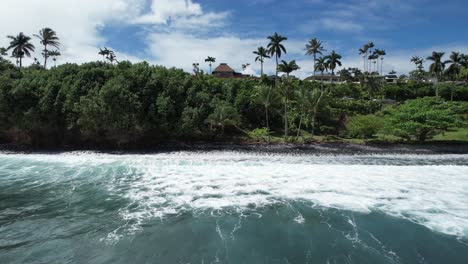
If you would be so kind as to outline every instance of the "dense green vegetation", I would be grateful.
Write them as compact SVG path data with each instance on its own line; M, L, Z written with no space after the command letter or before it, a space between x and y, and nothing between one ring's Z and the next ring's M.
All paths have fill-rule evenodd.
M413 57L417 70L411 73L411 78L400 78L397 84L387 84L381 76L385 51L376 48L373 42L366 43L359 51L363 58L363 71L356 68L340 69L340 74L345 83L325 83L290 78L290 74L301 68L295 61L279 60L287 51L285 44L288 38L276 33L269 37L267 48L260 47L254 52L255 60L261 63L262 79L219 79L200 70L200 63L193 63L193 76L179 69L154 66L144 63L119 62L114 51L104 48L98 51L105 62L94 62L81 65L69 64L47 68L48 59L60 56L60 41L55 31L45 27L35 36L43 47L42 54L44 60L42 64L35 57L32 66L23 67L23 58L31 56L35 49L31 38L21 33L16 36L7 36L11 41L9 47L0 49L0 142L5 143L16 143L40 146L72 145L79 146L148 146L167 141L219 140L234 139L275 142L308 142L318 140L390 138L394 140L424 141L435 137L439 140L448 134L458 140L465 140L466 118L468 111L467 56L453 51L449 60L443 61L444 52L435 52L426 59L432 62L427 73L423 69L424 59ZM315 73L334 72L342 65L342 56L333 50L327 56L322 42L314 37L306 45L306 55L313 56ZM263 73L263 64L266 59L274 59L276 64L276 78L268 78ZM211 70L216 58L208 56L205 60ZM16 61L16 67L4 58L9 52ZM427 81L432 77L450 82ZM278 72L286 73L279 79Z
M433 94L435 87L429 84L414 84L384 85L374 92L374 98L390 97L403 104L396 106L387 106L380 100L371 100L367 88L355 83L324 85L318 83L283 78L275 88L274 82L265 78L261 80L249 79L238 80L220 79L206 75L193 76L178 69L169 69L144 63L132 64L126 61L116 64L97 62L80 65L66 64L47 70L34 67L20 69L5 60L0 61L0 131L2 143L12 142L41 146L64 145L101 145L122 146L127 145L146 146L170 140L218 140L236 137L249 137L267 142L270 134L279 135L289 129L286 139L292 142L311 135L328 135L369 138L382 131L405 139L425 140L444 131L463 125L463 114L468 112L466 103L445 101L450 99L449 87L440 89L441 98L429 97L402 103L406 100ZM454 99L461 101L467 100L467 92L468 86L457 87ZM395 129L390 130L380 122L385 120ZM366 120L373 114L380 116Z

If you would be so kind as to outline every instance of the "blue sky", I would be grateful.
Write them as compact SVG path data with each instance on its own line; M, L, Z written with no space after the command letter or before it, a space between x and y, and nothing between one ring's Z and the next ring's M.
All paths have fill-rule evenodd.
M301 68L297 75L303 78L312 73L312 59L303 55L306 41L314 36L323 40L327 51L335 50L342 55L345 68L361 66L361 59L356 51L367 41L373 41L377 48L386 50L387 54L384 64L385 71L396 70L404 74L413 68L409 60L412 55L427 57L432 50L451 52L458 51L468 53L468 34L465 28L468 23L468 2L464 0L394 0L390 1L374 0L299 0L291 1L269 0L242 0L232 1L210 0L43 0L4 0L2 16L0 20L0 37L21 32L32 35L45 26L54 28L62 38L63 62L68 61L80 63L99 59L95 49L105 46L114 49L120 58L135 61L147 60L151 63L178 67L189 71L193 62L200 62L205 70L204 57L215 56L218 62L227 62L238 71L244 63L252 64L247 73L258 73L260 66L254 62L252 52L258 46L267 44L266 36L276 32L288 37L286 60L296 59ZM275 66L269 60L266 64L266 72L273 72ZM20 14L26 18L18 23L10 23ZM7 39L1 38L0 46L7 46Z

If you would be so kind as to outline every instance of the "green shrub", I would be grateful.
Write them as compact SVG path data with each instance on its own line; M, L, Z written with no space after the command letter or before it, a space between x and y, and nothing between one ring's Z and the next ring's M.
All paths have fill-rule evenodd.
M385 119L387 123L387 127L391 128L391 132L393 135L401 137L408 140L415 140L424 141L432 138L436 135L448 130L454 127L458 127L462 125L462 118L456 111L461 109L455 104L436 97L426 97L409 101L398 107L387 110Z
M367 139L372 137L379 132L383 125L382 119L374 115L359 115L351 118L346 127L347 128L347 132L350 137L355 138Z
M269 137L269 130L266 128L257 128L253 130L248 132L248 136L253 139L257 141L267 141Z

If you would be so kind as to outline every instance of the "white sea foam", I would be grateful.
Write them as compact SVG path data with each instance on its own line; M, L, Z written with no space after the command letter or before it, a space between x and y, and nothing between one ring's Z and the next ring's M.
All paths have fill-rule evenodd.
M14 155L0 154L0 161L7 159L32 160L36 162L57 163L72 167L107 166L117 164L126 168L126 171L117 170L113 171L113 178L107 182L109 191L130 199L132 203L129 207L121 209L121 214L124 219L140 224L147 219L177 214L188 211L212 210L215 215L217 210L228 208L239 211L286 201L298 200L310 202L311 206L329 207L366 213L373 211L380 211L393 216L406 219L443 233L468 238L468 155L393 155L339 156L275 155L222 152L200 153L180 152L176 153L147 155L117 155L86 153L71 153L63 155ZM299 223L305 222L299 214L294 220Z

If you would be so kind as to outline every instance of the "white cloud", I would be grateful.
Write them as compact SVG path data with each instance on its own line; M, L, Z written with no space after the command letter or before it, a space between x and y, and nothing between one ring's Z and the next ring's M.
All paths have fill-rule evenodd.
M111 23L124 23L141 12L144 6L144 0L72 0L68 1L58 0L3 0L2 5L4 8L0 17L0 46L8 46L9 42L5 37L7 35L15 35L22 32L30 36L37 33L42 27L50 27L54 29L61 39L62 47L61 46L62 56L59 61L77 62L79 63L98 59L97 47L105 45L105 38L99 35L99 29L105 25ZM41 48L38 40L34 39L33 42L36 46L36 57L40 59L40 52ZM26 59L25 64L31 61L31 59Z
M203 14L201 6L197 3L193 3L192 0L152 0L151 11L150 13L139 17L133 20L134 23L153 24L162 24L167 23L168 20L172 19L176 19L179 17L195 16L199 16Z

